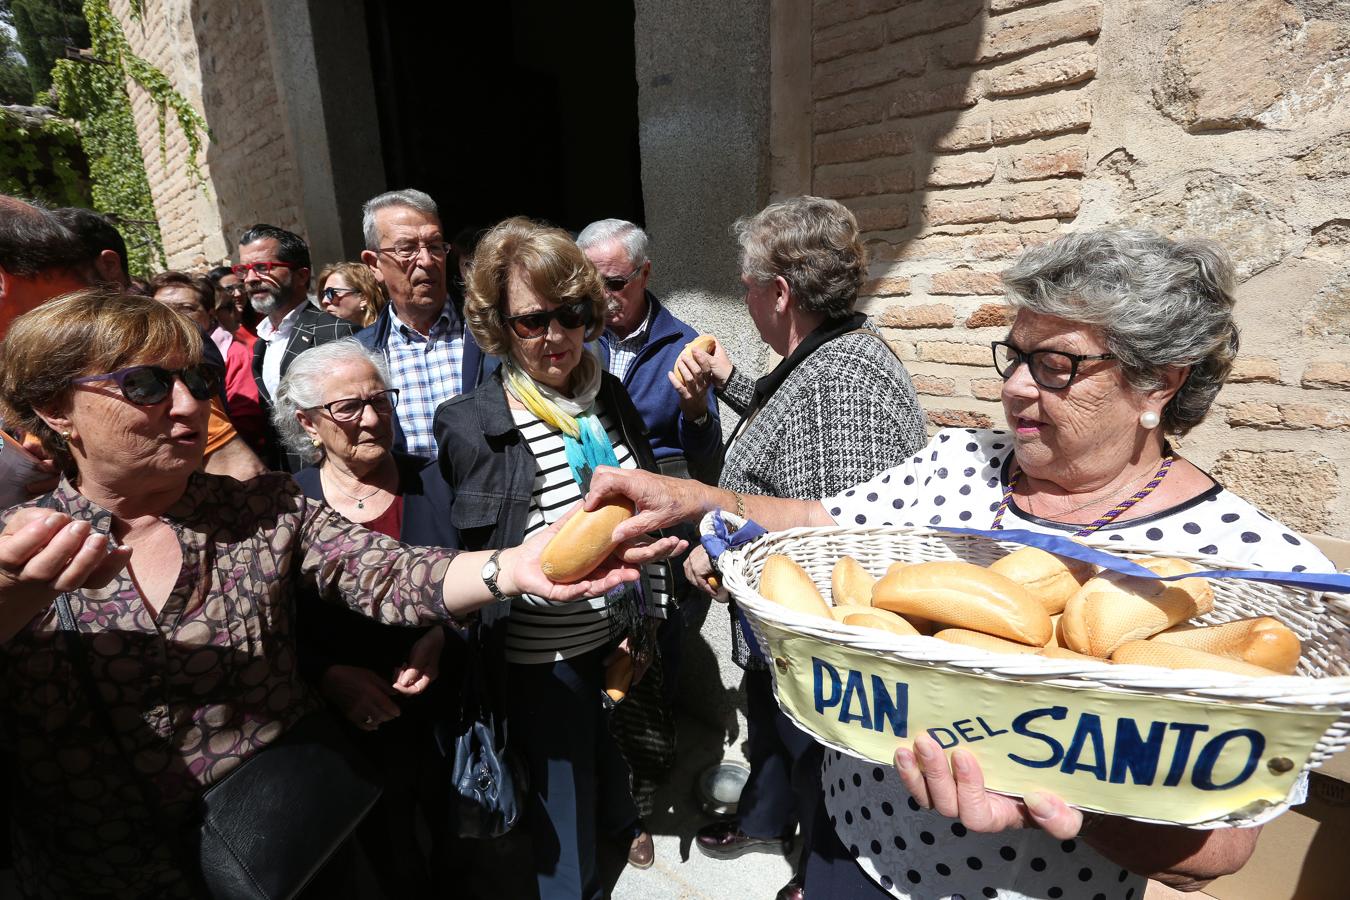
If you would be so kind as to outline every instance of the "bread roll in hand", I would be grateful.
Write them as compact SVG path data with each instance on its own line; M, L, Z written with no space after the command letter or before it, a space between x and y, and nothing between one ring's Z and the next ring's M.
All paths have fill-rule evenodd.
M615 528L634 513L633 507L625 501L609 503L592 511L580 510L567 521L545 547L540 556L540 567L545 576L555 583L568 584L582 580L599 566L618 546L612 537Z
M688 343L682 350L678 359L688 359L696 370L698 368L693 364L691 349L697 349L711 356L716 351L716 339L713 335L704 334L697 337ZM677 366L672 369L672 375L684 385L685 381Z

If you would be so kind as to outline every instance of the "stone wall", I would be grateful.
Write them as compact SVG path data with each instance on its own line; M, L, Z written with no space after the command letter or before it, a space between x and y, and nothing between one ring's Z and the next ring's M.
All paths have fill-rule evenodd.
M1136 0L1127 4L1081 0L815 0L812 7L809 87L774 73L775 109L804 107L810 117L809 166L774 168L777 194L805 190L838 198L856 211L873 261L865 302L912 371L932 426L1000 424L999 386L986 346L1007 328L996 275L1022 250L1070 229L1125 223L1218 240L1233 255L1241 280L1237 313L1243 336L1242 358L1206 422L1180 443L1183 453L1272 514L1303 530L1350 537L1350 277L1350 108L1336 101L1350 85L1350 9L1322 0Z

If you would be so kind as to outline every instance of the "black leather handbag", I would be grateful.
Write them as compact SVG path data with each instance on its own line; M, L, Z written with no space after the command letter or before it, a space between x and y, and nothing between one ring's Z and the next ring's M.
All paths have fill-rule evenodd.
M98 723L114 742L131 778L154 816L163 840L180 849L181 865L191 874L200 873L207 893L215 900L289 900L297 895L350 835L379 798L381 789L377 774L327 711L314 712L297 722L277 741L249 758L201 795L201 822L197 842L171 830L155 797L154 787L134 769L92 675L86 647L76 625L67 595L61 594L56 603L61 629L65 632L74 666Z
M519 821L523 813L526 779L523 768L517 765L508 744L503 692L492 688L504 684L504 670L501 678L489 678L484 667L490 654L485 653L481 642L499 634L504 625L486 626L480 622L466 641L465 674L459 715L438 722L435 730L438 746L451 768L450 825L459 837L479 839L500 837L510 831Z

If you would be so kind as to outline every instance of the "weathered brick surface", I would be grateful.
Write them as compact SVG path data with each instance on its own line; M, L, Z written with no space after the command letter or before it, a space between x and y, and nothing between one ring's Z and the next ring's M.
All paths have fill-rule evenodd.
M910 293L911 285L910 278L905 276L886 276L865 282L860 293L867 296L889 296L906 295Z
M1303 371L1301 383L1304 387L1321 388L1350 389L1350 364L1337 361L1313 362Z
M1003 327L1011 326L1014 317L1013 309L1005 303L988 303L981 305L968 316L965 323L967 328Z
M931 428L978 428L985 429L994 427L995 420L992 416L984 413L955 409L926 409L926 418Z
M921 2L908 4L883 16L888 40L897 41L921 35L927 35L975 21L984 9L984 0L921 0Z
M1087 128L1091 121L1091 105L1085 98L1071 102L1038 108L1031 111L995 117L991 122L991 139L996 145L1065 133Z
M967 186L987 183L995 176L996 164L992 159L971 158L964 155L950 158L940 158L933 161L927 176L927 185L935 187Z
M848 204L855 216L860 230L864 232L891 230L905 227L909 221L909 213L908 206L893 202L885 205L874 205Z
M819 165L900 156L910 152L914 145L908 132L896 129L862 134L844 134L818 138L815 142L815 161Z
M931 340L919 342L916 346L916 351L920 360L927 362L972 366L992 366L992 358L988 346L976 343L963 343L948 341Z
M928 375L914 375L912 381L916 392L921 395L949 397L955 395L955 379Z
M1014 158L1008 178L1014 181L1023 181L1059 177L1083 175L1086 169L1087 157L1086 147L1076 146L1040 153L1032 153Z
M815 194L838 199L882 194L907 192L913 189L913 173L911 169L889 166L873 171L861 171L852 167L817 170L812 187Z
M920 55L900 53L888 46L866 53L851 54L814 67L812 83L813 95L818 99L890 82L902 77L916 75L925 69L925 59Z
M977 399L991 401L1000 401L1002 388L1004 383L1001 378L977 378L970 381L970 387L971 395Z
M1076 49L1068 53L1052 51L991 69L984 73L982 83L984 94L995 97L1014 96L1075 85L1089 80L1096 75L1097 55L1095 49L1082 45L1073 45Z
M950 271L934 274L930 281L930 293L937 295L987 295L1001 293L1001 283L997 273L976 271L968 268L959 268Z
M978 47L971 49L961 40L939 47L938 56L946 65L955 66L992 62L1036 49L1068 41L1093 37L1099 33L1101 21L1101 5L1095 2L1085 3L1056 3L1040 8L1012 13L990 19Z
M870 19L845 24L838 28L817 30L813 37L812 46L812 59L818 63L875 49L881 46L885 39L885 31Z
M886 309L877 317L877 324L883 327L910 329L951 327L955 321L954 309L942 304L925 304L916 306L893 306Z
M1234 362L1229 378L1229 383L1279 383L1281 375L1279 363L1275 360L1265 357L1246 357L1240 356Z

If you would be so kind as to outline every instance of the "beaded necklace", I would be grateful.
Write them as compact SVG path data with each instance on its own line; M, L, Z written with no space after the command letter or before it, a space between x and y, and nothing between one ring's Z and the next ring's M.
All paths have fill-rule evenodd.
M1150 494L1162 483L1173 463L1174 457L1170 454L1164 458L1159 469L1150 481L1135 494L1115 505L1108 511L1091 523L1075 533L1074 537L1082 537L1090 534L1110 523ZM1002 520L1011 501L1021 473L1020 469L1012 475L1004 491L990 530L1002 530Z

